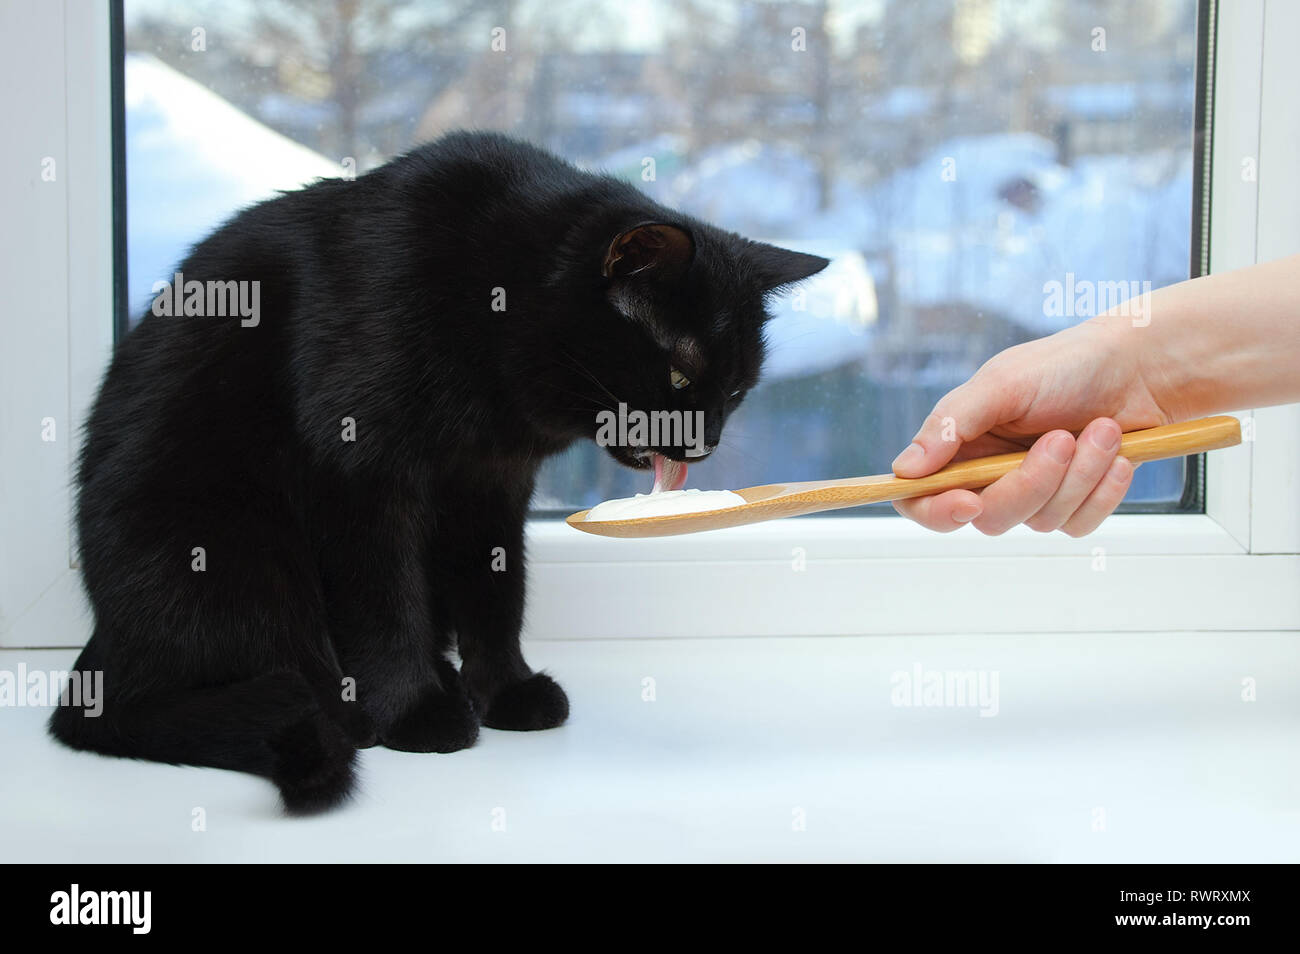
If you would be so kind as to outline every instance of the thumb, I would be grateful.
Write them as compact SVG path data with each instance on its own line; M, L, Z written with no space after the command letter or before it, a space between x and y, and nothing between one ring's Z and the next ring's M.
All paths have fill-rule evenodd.
M951 391L938 402L911 443L892 463L892 471L899 477L917 478L933 473L950 462L964 443L974 440L1000 422L1001 408L995 395L973 379Z

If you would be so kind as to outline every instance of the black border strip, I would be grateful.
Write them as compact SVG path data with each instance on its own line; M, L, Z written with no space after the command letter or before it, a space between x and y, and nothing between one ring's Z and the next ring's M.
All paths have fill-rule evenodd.
M1199 0L1197 32L1195 123L1193 148L1194 154L1191 258L1188 273L1193 279L1210 273L1211 238L1209 224L1213 163L1213 114L1216 65L1217 0Z
M1213 122L1218 0L1200 0L1198 5L1195 77L1196 89L1193 148L1192 229L1190 254L1189 275L1193 279L1210 273L1213 152ZM1205 513L1205 456L1201 454L1186 459L1184 488L1176 512Z
M112 225L114 342L120 341L129 328L127 230L126 144L125 139L125 45L124 0L110 0L110 79L112 155Z

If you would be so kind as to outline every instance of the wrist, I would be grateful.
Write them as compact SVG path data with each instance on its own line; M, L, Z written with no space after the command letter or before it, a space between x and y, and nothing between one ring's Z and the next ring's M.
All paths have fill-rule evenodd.
M1212 287L1204 277L1157 289L1146 297L1143 322L1132 321L1127 329L1122 316L1106 315L1106 321L1119 332L1126 331L1137 363L1137 375L1146 391L1170 422L1186 420L1222 411L1227 383L1239 379L1238 356L1224 322L1215 318Z
M1190 416L1184 401L1185 390L1179 374L1180 367L1162 347L1159 332L1150 327L1150 300L1143 302L1141 314L1134 310L1106 312L1076 326L1089 336L1090 346L1096 352L1123 396L1116 413L1145 409L1144 417L1153 414L1160 419L1155 423L1172 423Z

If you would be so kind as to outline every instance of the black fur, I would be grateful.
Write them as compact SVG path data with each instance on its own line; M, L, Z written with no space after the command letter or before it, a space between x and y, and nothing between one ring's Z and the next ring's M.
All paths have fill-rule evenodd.
M752 243L659 206L623 182L582 172L540 150L496 135L461 133L438 140L353 181L327 180L246 209L197 246L180 267L186 280L260 282L260 314L248 327L236 317L145 317L118 347L88 425L79 474L78 526L84 580L96 627L77 668L104 671L105 706L99 719L62 706L51 719L52 734L70 746L115 755L241 770L273 779L290 813L327 809L350 794L356 749L377 743L409 751L448 752L474 744L480 724L514 730L546 729L566 720L569 701L557 683L526 665L518 641L524 610L524 523L537 469L544 459L597 432L596 412L614 408L703 410L709 447L760 371L765 294L820 270L826 260ZM609 448L628 466L648 467L647 448ZM689 374L689 388L669 385L673 366ZM684 460L682 447L659 447L666 456ZM355 680L355 702L345 696L345 678ZM446 658L458 648L460 671Z

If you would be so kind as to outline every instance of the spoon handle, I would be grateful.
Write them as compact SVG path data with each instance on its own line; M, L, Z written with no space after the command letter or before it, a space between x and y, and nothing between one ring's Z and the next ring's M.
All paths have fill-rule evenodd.
M1217 416L1125 433L1122 437L1119 453L1134 464L1200 453L1235 445L1241 441L1239 420L1231 416ZM913 479L890 477L877 483L861 485L868 502L882 502L921 496L954 489L977 489L987 486L1018 467L1026 457L1027 451L966 460L952 464L929 476Z

